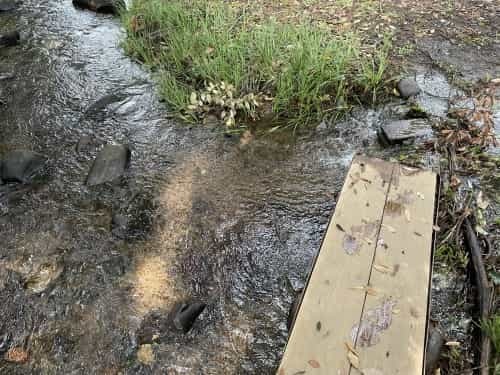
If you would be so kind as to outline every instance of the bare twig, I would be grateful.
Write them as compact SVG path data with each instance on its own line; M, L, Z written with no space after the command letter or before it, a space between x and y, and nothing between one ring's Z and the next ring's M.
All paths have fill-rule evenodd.
M482 257L482 254L479 242L470 221L467 217L464 221L464 237L469 249L471 258L474 268L478 293L481 323L485 321L489 318L493 297L493 289L488 279ZM480 369L480 375L489 375L489 361L491 350L491 342L489 336L482 330L481 335Z

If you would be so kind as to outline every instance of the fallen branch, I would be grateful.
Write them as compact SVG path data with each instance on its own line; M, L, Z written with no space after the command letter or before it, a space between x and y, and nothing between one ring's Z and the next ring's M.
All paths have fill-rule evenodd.
M489 318L493 297L493 289L488 280L482 257L480 245L469 218L465 218L463 227L464 231L464 237L469 249L476 277L476 282L478 290L480 317L481 322L485 321ZM489 361L491 350L491 342L489 336L483 331L481 332L480 369L480 375L489 375Z

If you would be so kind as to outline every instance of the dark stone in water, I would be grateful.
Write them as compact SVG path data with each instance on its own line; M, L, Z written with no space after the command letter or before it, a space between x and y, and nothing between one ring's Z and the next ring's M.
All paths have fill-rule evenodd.
M112 233L119 238L124 238L126 234L129 225L129 221L128 217L119 213L115 213L112 217Z
M421 90L416 81L413 77L409 77L402 79L398 84L398 90L401 96L401 97L406 99L419 94Z
M89 150L93 144L94 142L93 138L89 136L82 136L79 140L76 146L76 151L79 153L81 153Z
M17 31L12 31L2 35L0 35L0 47L3 47L14 46L18 44L20 40L20 33L16 30Z
M6 154L1 164L0 175L4 181L11 181L27 183L30 182L34 174L42 168L46 161L44 156L34 152L26 150L15 150Z
M107 182L113 181L122 176L130 161L130 151L127 146L119 145L106 145L97 156L87 178L86 184L90 186L98 185Z
M121 9L125 9L126 6L123 0L73 0L73 4L78 7L88 9L97 12L101 13L114 14L118 14Z
M4 12L12 10L16 8L16 2L11 0L0 0L0 12Z
M391 145L414 139L418 137L432 136L432 129L430 124L428 121L421 119L413 119L409 120L394 121L383 125L380 130L379 135L383 143L387 143Z
M185 303L181 304L175 314L173 321L174 325L177 329L181 330L185 333L189 332L199 315L203 312L207 305L203 303L194 302L196 303Z

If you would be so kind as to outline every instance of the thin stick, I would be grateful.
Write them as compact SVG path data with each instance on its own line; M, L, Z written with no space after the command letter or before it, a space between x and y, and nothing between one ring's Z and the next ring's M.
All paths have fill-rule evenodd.
M488 280L482 257L482 254L479 242L468 217L464 221L464 236L470 252L472 262L474 267L478 292L481 322L486 321L489 317L493 296L493 289ZM481 375L489 375L489 361L491 349L491 342L489 337L483 330L481 333L481 344L480 361Z

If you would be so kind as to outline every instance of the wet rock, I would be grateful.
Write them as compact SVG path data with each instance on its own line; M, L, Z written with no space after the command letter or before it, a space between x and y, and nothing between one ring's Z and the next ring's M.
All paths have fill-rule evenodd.
M436 369L438 365L445 342L444 338L439 330L435 325L431 323L429 327L428 337L428 341L426 351L425 363L426 369L425 374L433 374Z
M181 304L175 314L173 321L174 325L177 329L181 330L185 333L189 332L199 315L203 312L207 305L203 303L194 302L196 303L185 303Z
M432 129L430 123L423 119L413 119L411 120L403 120L391 122L383 125L380 130L379 134L383 143L387 143L391 145L414 139L418 137L432 136Z
M90 136L82 136L79 140L76 146L76 151L79 153L85 152L87 151L93 146L94 142L93 138Z
M113 181L122 176L130 161L130 151L127 146L119 145L106 145L100 152L96 158L87 178L86 184L89 186L93 186Z
M403 79L398 83L398 90L401 96L401 97L406 99L417 95L421 92L421 90L416 81L415 78L411 77L407 77Z
M12 31L5 34L0 35L0 47L3 47L14 46L18 44L20 40L20 33L16 30L17 31Z
M129 224L129 220L128 217L119 213L114 213L116 214L113 214L111 223L112 227L112 233L119 238L124 238L126 235Z
M1 164L0 175L4 181L13 181L25 183L30 182L35 173L41 169L47 160L43 155L27 150L14 150L6 154Z
M47 289L50 284L60 276L63 270L63 267L57 264L43 264L28 276L25 282L25 288L32 293L38 294L42 292Z
M125 9L125 3L121 0L73 0L73 4L78 7L88 9L96 12L103 13L114 14L118 14L121 9Z
M121 91L116 91L105 95L100 98L88 107L83 114L82 119L88 118L99 119L104 117L104 115L114 112L119 106L121 102L128 98L128 94Z
M0 12L3 12L10 11L16 8L16 2L12 0L0 0Z

